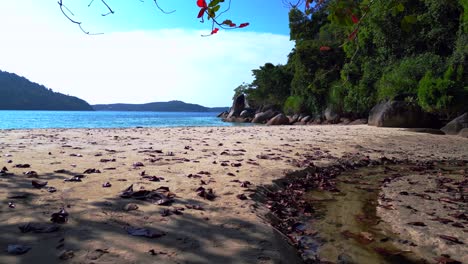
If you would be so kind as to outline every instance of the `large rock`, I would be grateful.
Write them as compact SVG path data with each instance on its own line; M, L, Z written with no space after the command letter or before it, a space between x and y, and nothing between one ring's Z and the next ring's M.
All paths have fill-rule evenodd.
M305 116L299 120L301 121L300 122L305 124L306 123L311 121L312 119L312 117L308 115L306 116Z
M229 113L226 111L225 111L221 112L221 113L217 115L217 117L224 118L226 118L227 117Z
M325 120L331 123L338 123L340 118L339 114L334 110L332 106L329 106L325 109L324 114Z
M368 122L368 120L366 119L357 119L348 124L351 125L360 125L367 124Z
M390 127L413 128L436 128L440 127L438 121L432 116L424 112L420 107L413 104L402 101L387 101L376 105L371 109L368 120L368 125L382 127Z
M267 122L267 125L289 125L289 120L285 115L280 113L271 119Z
M252 123L263 123L267 122L267 121L275 116L275 112L271 110L267 110L269 111L257 113L252 121Z
M458 135L462 137L468 138L468 128L463 128L459 133Z
M288 117L290 122L290 124L292 124L299 121L298 118L299 120L299 114L295 114L291 117Z
M247 109L243 110L240 114L240 117L243 118L253 118L254 116L255 111L251 109Z
M455 135L459 133L462 129L468 128L468 112L467 112L451 121L441 129L445 134L450 135Z
M235 100L234 99L233 104L227 117L228 118L235 117L239 117L241 112L244 110L245 110L246 105L245 100L245 96L246 95L242 94L238 96L237 96Z

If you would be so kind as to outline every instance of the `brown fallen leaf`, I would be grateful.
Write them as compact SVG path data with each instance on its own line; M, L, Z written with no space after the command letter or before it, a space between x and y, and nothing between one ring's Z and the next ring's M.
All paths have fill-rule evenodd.
M457 238L455 237L444 235L439 235L439 237L450 242L457 244L465 244Z
M426 226L426 224L422 222L410 222L406 224L416 226L422 226L420 227Z

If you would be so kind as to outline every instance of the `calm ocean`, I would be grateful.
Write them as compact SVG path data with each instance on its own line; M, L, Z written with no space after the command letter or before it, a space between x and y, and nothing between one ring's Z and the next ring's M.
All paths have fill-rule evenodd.
M0 129L23 129L46 128L121 128L144 127L176 127L199 126L220 126L249 125L247 124L236 124L223 122L215 116L219 113L211 112L125 112L103 111L0 111Z

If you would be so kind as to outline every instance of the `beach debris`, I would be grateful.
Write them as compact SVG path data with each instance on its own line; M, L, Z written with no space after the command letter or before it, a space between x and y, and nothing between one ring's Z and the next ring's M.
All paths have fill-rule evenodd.
M420 227L426 226L426 224L422 222L410 222L406 224L416 226L422 226Z
M125 198L131 198L148 201L158 205L171 205L174 201L175 194L170 192L168 187L163 186L151 191L149 190L144 190L134 191L133 188L133 184L122 191L120 197Z
M188 209L199 210L203 211L204 209L202 206L198 205L193 205L189 204L184 206Z
M443 235L439 235L440 238L450 242L452 243L459 244L465 244L457 238L452 236Z
M77 154L73 153L68 156L75 157L83 157L83 155L81 154Z
M37 233L50 233L55 232L59 230L59 226L55 224L29 223L21 225L18 227L22 233L26 233L30 232Z
M112 186L110 182L106 182L102 184L103 189L104 188L108 188Z
M437 217L433 219L429 219L432 221L437 221L443 224L446 224L454 222L454 221L449 219Z
M392 256L400 255L404 252L403 251L397 250L392 250L380 247L373 247L374 251L383 256L389 257Z
M144 176L141 178L146 179L150 181L157 182L161 182L159 181L164 180L164 177L152 176Z
M64 251L59 255L59 259L63 260L67 260L73 258L75 256L74 251L70 250L66 250Z
M82 182L82 180L81 179L85 176L81 175L77 175L75 176L71 176L73 177L63 180L66 182Z
M41 188L45 187L48 183L47 181L43 181L33 180L32 182L32 186L39 189L40 188Z
M176 208L172 210L166 209L162 210L161 212L161 216L165 217L169 216L173 214L177 215L181 215L184 214L181 212L185 209L183 208Z
M21 255L26 253L32 248L29 246L23 245L11 244L7 246L7 251L9 254L16 255Z
M90 174L97 173L101 173L101 171L97 169L93 168L89 168L91 169L87 169L82 173L85 174Z
M14 209L16 206L13 202L8 202L8 207Z
M31 167L30 164L17 164L13 166L16 168L30 168Z
M452 214L449 214L449 216L451 216L457 219L461 220L468 221L468 216L466 214L462 213L456 213Z
M54 173L67 173L70 171L63 169L58 169L60 170L55 170Z
M22 174L27 175L28 178L37 177L38 175L39 174L35 171L29 171L25 172Z
M144 167L144 164L141 162L135 162L134 164L133 162L133 167Z
M248 199L246 195L244 194L238 194L236 197L241 200L247 200Z
M244 188L248 188L251 184L251 182L249 181L243 181L240 186Z
M68 221L68 217L69 215L64 208L62 208L57 212L52 214L51 217L51 221L54 223L63 224L67 222Z
M104 163L111 162L116 162L116 159L115 158L111 159L106 159L102 158L104 159L100 159L100 162Z
M46 189L49 193L53 193L57 191L58 190L54 187L50 187L52 186L46 188Z
M126 229L127 233L133 236L140 236L150 238L157 238L161 237L165 235L165 233L160 231L154 231L144 228L128 227L124 229Z
M211 201L215 199L216 196L211 188L206 189L203 187L199 187L196 191L198 195L199 196L203 198Z
M104 254L108 254L109 252L109 250L107 249L97 249L93 251L88 253L86 256L87 259L92 260L97 260L103 256Z
M462 262L449 258L451 257L447 255L448 256L441 255L443 256L435 258L433 259L438 262L435 263L440 264L462 264Z
M138 210L139 206L137 204L133 203L129 203L125 205L124 208L125 211L131 211Z

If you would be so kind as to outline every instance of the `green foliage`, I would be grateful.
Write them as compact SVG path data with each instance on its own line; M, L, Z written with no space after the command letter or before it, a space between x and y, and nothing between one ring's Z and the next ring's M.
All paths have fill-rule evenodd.
M235 88L234 90L234 94L232 99L235 100L238 96L242 94L245 94L249 91L247 90L251 87L248 84L244 83L242 83L242 84Z
M455 70L450 66L442 77L435 77L431 71L428 71L420 81L418 87L418 103L425 111L447 114L445 115L455 114L459 111L467 110L468 107L466 103L468 100L468 91L467 86L463 87L461 82L454 81L457 77Z
M442 78L437 78L433 77L432 72L428 71L426 75L419 81L418 92L419 105L425 110L429 112L447 112L449 106L454 99L450 92L454 89L455 82Z
M275 107L281 109L285 101L290 94L290 87L292 76L287 67L283 65L274 65L270 63L266 63L265 65L253 70L254 81L251 83L250 88L245 91L250 102L252 102L253 106L259 106L267 104Z
M295 47L288 57L288 63L283 66L265 65L254 71L255 80L246 92L250 98L254 98L260 104L272 104L283 107L286 112L298 112L321 113L329 104L340 111L355 115L365 116L375 104L384 99L410 100L419 103L424 110L438 114L453 115L458 111L468 110L466 59L468 52L468 21L467 17L468 0L327 0L310 14L293 7L289 12L290 39L295 41Z
M303 98L299 96L289 96L285 102L284 105L283 110L286 114L290 114L299 113L303 111L304 105L304 98Z
M388 67L376 85L378 90L378 95L379 99L393 99L397 97L416 97L418 93L417 89L419 80L424 76L427 71L431 71L440 74L443 66L443 61L439 56L429 53L427 53L419 56L411 57L406 58L395 64Z

